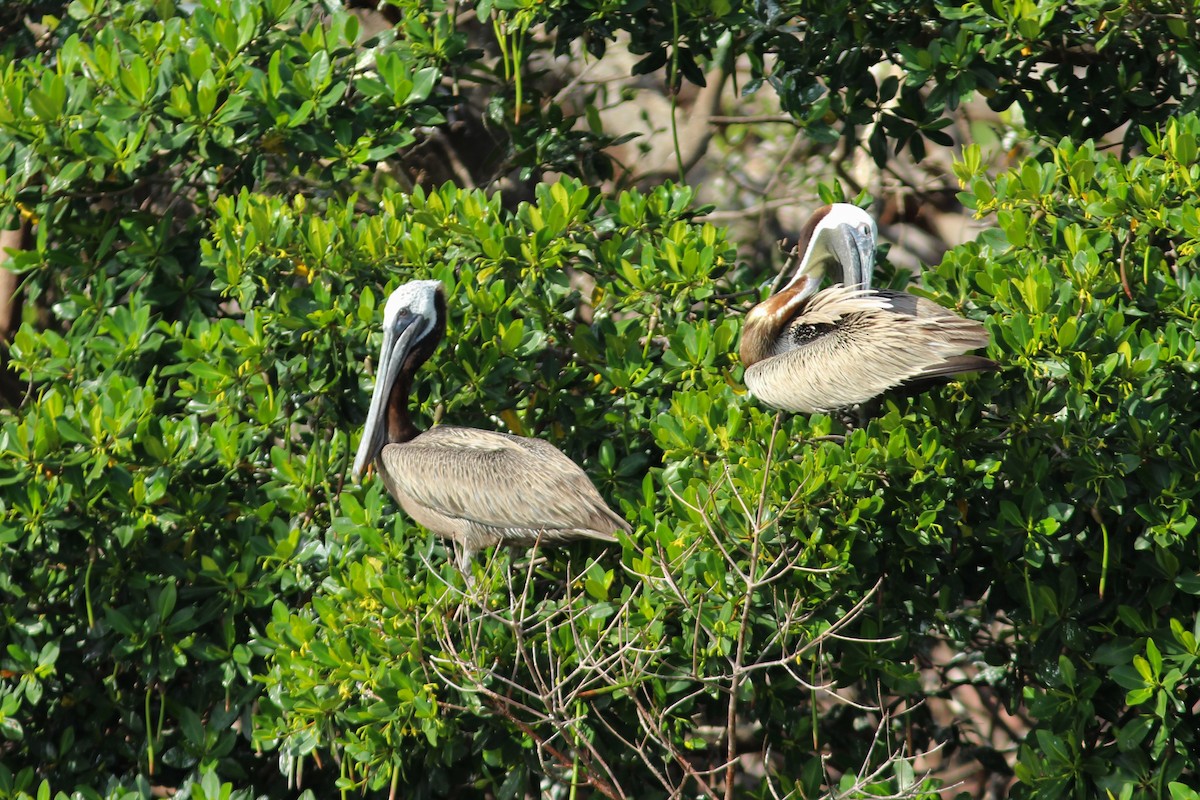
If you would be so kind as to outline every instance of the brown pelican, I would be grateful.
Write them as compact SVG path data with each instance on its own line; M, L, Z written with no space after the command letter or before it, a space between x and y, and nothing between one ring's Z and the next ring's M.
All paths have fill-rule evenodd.
M373 460L391 495L416 522L454 543L459 570L470 577L470 559L477 550L501 544L523 546L580 539L615 541L614 531L631 531L630 525L607 506L582 469L552 445L542 440L463 427L437 426L420 433L409 417L408 400L414 373L432 355L445 332L446 302L441 283L427 280L404 283L391 294L385 307L383 343L370 408L352 470L357 480Z
M740 348L746 383L752 394L769 405L794 412L811 413L860 404L900 385L909 386L970 371L997 368L993 360L963 353L989 344L989 336L981 323L964 318L928 300L903 292L870 289L877 227L870 214L851 204L840 203L820 208L806 224L789 263L800 260L793 277L781 290L749 311L744 324ZM817 291L828 266L837 266L843 283Z

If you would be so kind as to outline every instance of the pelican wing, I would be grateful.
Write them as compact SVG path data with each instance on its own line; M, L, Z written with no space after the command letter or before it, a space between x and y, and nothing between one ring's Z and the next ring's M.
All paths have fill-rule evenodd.
M380 455L380 469L387 473L386 479L408 499L440 515L496 529L542 532L555 539L555 531L583 533L592 537L612 540L614 530L630 531L630 526L608 507L582 469L551 444L542 440L461 427L436 426L404 444L385 446Z
M844 373L859 385L878 393L904 382L948 376L994 363L984 358L963 356L964 351L986 347L990 338L981 323L965 318L931 301L902 292L882 290L873 294L886 305L883 310L845 319L832 339L833 353L841 356Z
M837 286L819 292L799 310L774 345L774 357L748 367L745 374L747 385L756 396L775 407L807 413L830 410L861 403L902 384L948 376L962 372L996 367L989 359L962 355L965 351L986 346L989 340L985 327L925 299L902 292L863 290Z
M931 378L956 374L966 371L995 368L995 362L983 357L962 355L965 351L987 347L991 339L985 327L979 322L965 318L931 301L903 292L882 290L877 294L887 302L891 317L897 324L880 326L888 331L881 339L895 351L907 351L902 360L915 370L906 380Z

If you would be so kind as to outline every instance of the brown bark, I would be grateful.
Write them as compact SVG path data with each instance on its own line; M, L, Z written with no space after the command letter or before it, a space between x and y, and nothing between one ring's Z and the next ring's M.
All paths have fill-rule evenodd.
M15 296L19 282L16 275L3 267L10 258L8 250L23 250L29 226L23 220L17 228L0 230L0 341L7 343L11 338L19 321L19 307Z
M19 380L9 367L9 346L21 319L20 307L18 297L19 277L4 267L10 259L9 251L23 250L26 244L29 228L27 221L21 220L16 228L8 229L0 229L0 399L8 405L16 405L19 394Z

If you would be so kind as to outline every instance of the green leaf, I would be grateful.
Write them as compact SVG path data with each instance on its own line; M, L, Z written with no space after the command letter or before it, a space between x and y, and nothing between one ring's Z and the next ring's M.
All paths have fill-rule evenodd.
M0 737L10 741L21 741L24 737L24 729L21 723L17 719L6 716L0 716Z
M148 65L144 59L135 55L120 73L122 84L128 93L139 103L144 101L150 87L150 75Z
M1197 800L1200 796L1200 792L1179 782L1172 781L1167 784L1172 800Z
M439 70L434 67L426 67L416 71L412 78L412 88L404 102L407 106L423 102L427 100L436 82L440 76Z
M165 622L170 616L175 607L177 600L177 591L174 582L168 582L163 585L157 594L155 606L159 619Z

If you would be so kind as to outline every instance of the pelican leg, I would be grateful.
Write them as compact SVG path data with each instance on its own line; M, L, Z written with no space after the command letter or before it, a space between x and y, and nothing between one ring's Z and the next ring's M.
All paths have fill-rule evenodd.
M469 588L474 584L474 579L472 569L472 562L475 550L456 540L452 542L455 555L455 562L457 567L464 576L467 587Z

